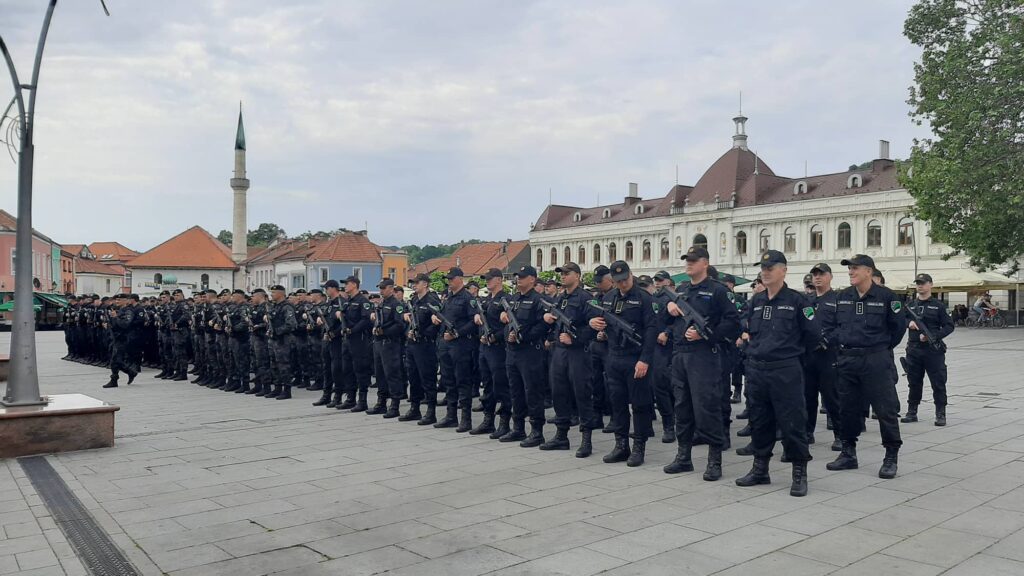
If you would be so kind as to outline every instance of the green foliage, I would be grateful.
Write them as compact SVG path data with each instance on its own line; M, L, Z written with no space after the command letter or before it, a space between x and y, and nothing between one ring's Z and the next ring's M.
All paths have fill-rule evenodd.
M477 239L463 240L457 243L449 245L445 244L432 245L430 244L422 246L412 245L402 246L400 249L406 252L409 256L409 260L410 266L434 258L449 256L459 248L464 245L479 244L484 241Z
M227 230L221 230L216 237L218 241L219 241L226 246L231 246L233 239L233 235L231 231Z
M247 240L248 244L254 246L267 246L276 239L286 237L285 231L274 223L262 223L254 230L248 230Z
M1019 0L921 0L910 10L903 33L922 50L921 61L915 65L915 86L911 88L909 102L914 108L912 116L918 124L928 122L936 137L915 142L908 166L902 166L901 181L916 201L915 215L930 222L932 239L948 244L957 252L967 254L975 266L992 267L1008 263L1016 270L1024 247L1024 118L1024 15Z
M445 277L445 272L439 271L435 271L430 274L430 286L432 290L440 294L447 289L447 281Z

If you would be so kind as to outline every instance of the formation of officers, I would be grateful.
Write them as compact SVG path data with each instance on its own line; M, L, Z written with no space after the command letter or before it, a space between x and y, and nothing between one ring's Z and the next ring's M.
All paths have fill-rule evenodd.
M142 302L136 295L73 298L65 317L68 359L111 367L109 387L116 387L123 371L130 385L144 365L161 368L156 378L183 381L231 392L281 400L290 399L292 386L323 391L314 405L454 430L540 450L570 450L569 430L577 426L581 436L575 457L591 456L593 431L615 434L614 448L602 459L607 463L644 464L647 440L655 436L653 422L660 416L664 443L677 443L677 455L663 470L670 475L693 471L692 447L707 445L705 481L722 478L722 451L730 448L731 404L747 403L741 415L750 422L739 434L752 440L736 453L754 456L750 472L734 481L742 487L770 483L769 462L780 440L783 462L792 462L792 496L807 493L807 467L821 398L838 457L826 466L830 471L858 468L856 446L869 414L878 420L885 454L878 476L894 478L901 441L894 348L909 334L905 367L911 392L904 422L916 422L926 373L933 389L936 425L945 425L945 339L954 329L944 303L931 295L932 280L926 273L916 276L917 296L906 302L884 286L871 258L862 254L841 262L849 270L850 288L832 290L832 270L825 262L811 268L802 293L786 286L787 262L781 251L764 252L749 301L733 293L734 277L716 274L705 248L697 246L684 255L689 281L677 287L667 272L636 278L623 260L594 269L594 290L583 287L581 268L573 262L557 268L561 283L540 281L533 266L520 267L510 290L498 268L485 273L486 295L457 268L449 270L444 294L432 292L427 274L415 277L410 296L389 278L379 282L377 296L361 290L359 277L327 281L321 289L286 294L285 288L202 292L187 300L179 289ZM473 424L473 398L478 397L483 421ZM545 425L554 424L554 436L545 436Z

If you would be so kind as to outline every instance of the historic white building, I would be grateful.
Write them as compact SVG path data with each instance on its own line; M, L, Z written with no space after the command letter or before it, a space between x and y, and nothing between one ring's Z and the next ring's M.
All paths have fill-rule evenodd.
M915 267L934 276L936 286L949 291L968 291L1007 283L998 274L973 272L964 256L942 259L950 247L930 241L927 225L908 216L914 200L898 183L896 163L888 158L888 142L880 142L879 158L864 168L794 179L776 175L768 165L747 148L746 117L735 117L736 130L732 146L704 174L694 186L673 186L666 195L648 199L640 198L636 184L629 184L629 192L622 203L588 208L556 205L547 206L529 232L532 260L539 270L550 270L570 260L587 269L619 259L626 260L637 275L666 270L674 274L685 270L681 257L691 245L705 245L717 270L752 279L758 273L757 258L768 248L784 251L789 262L789 286L800 288L803 276L818 262L827 262L833 267L836 285L848 285L848 278L839 263L844 258L860 253L871 255L892 289L903 290L912 284ZM1013 296L1003 292L1003 305ZM961 294L953 300L960 303L967 297Z

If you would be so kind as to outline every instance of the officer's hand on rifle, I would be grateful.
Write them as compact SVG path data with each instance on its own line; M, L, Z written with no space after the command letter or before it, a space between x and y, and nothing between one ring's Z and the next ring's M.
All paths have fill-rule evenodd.
M695 328L692 326L686 330L685 335L686 339L692 342L697 341L702 339L702 337Z
M666 308L670 314L677 317L682 316L682 311L679 307L675 302L669 302Z
M510 343L517 343L517 335L515 331L516 330L510 330L508 335L507 338L507 342Z
M603 331L607 327L607 323L603 318L599 317L595 317L589 321L589 325L595 330L599 331Z
M554 324L557 320L557 318L553 315L549 313L545 313L543 316L544 321L548 324Z
M916 321L910 321L907 327L911 330L919 331L918 325L917 325Z
M443 335L443 339L447 342L449 342L455 339L455 335L450 332L446 331Z
M636 379L640 379L644 378L647 374L648 370L648 364L641 361L638 361L635 366L634 377Z
M658 334L657 340L658 344L664 346L667 344L668 340L668 334L664 332Z
M573 341L571 335L564 332L559 335L559 342L564 345L572 345Z
M407 313L403 314L403 320L407 323L411 323L411 313Z
M475 314L474 317L474 323L479 326L482 326L483 324L482 318L479 314Z
M502 311L500 315L500 321L503 323L508 324L510 321L508 314L504 311Z
M431 322L435 325L441 326L442 322L436 315L432 315L431 318Z

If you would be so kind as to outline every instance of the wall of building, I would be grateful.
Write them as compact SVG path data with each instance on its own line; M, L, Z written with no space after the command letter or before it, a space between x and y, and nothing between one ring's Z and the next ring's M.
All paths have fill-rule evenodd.
M404 254L395 254L383 253L382 273L383 277L391 277L398 285L404 285L407 283L408 255Z
M132 282L131 291L141 295L154 295L163 290L171 290L177 287L186 288L191 292L195 292L203 287L205 278L207 287L217 291L234 288L233 280L234 270L151 268L132 268ZM173 277L177 280L172 284L167 283L166 277ZM157 282L157 273L163 280L162 284Z
M300 288L308 289L314 286L307 281L307 271L306 266L301 259L300 260L284 261L275 263L275 283L283 285L290 292Z
M61 256L60 262L61 268L60 278L61 278L59 291L63 293L68 293L70 292L77 293L73 258L66 256Z
M100 296L112 296L121 292L123 279L119 276L111 276L95 274L76 274L76 286L74 290L74 294L96 294Z
M340 282L349 276L356 275L361 278L361 288L372 292L377 290L377 285L383 277L381 263L321 263L313 262L306 265L307 275L307 285L314 287L321 286L323 278L336 280ZM359 269L358 275L355 270Z
M53 272L54 268L52 243L43 240L37 237L33 237L32 247L33 251L33 278L39 279L39 286L35 291L52 292ZM0 291L14 291L14 281L13 264L16 242L16 236L14 232L0 233Z

